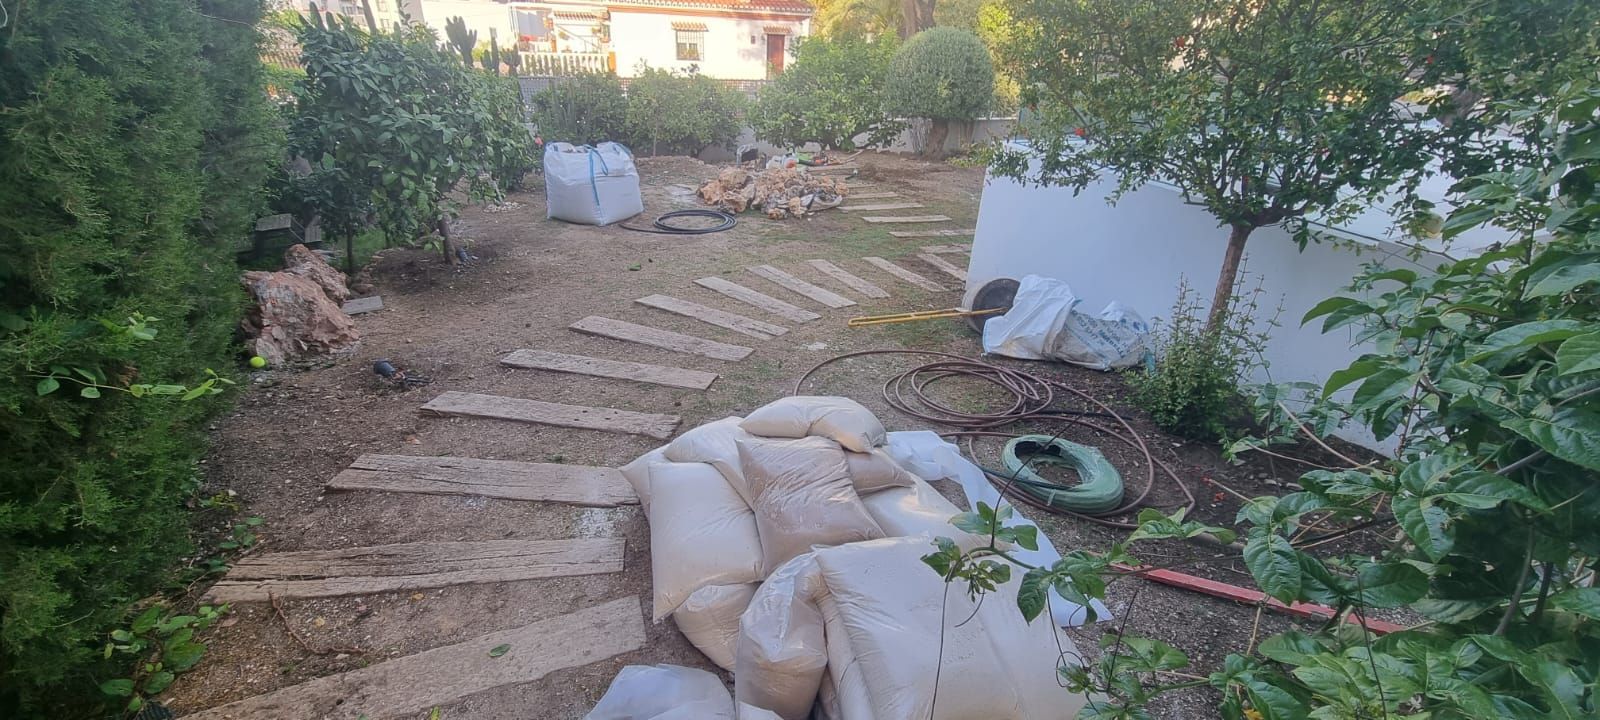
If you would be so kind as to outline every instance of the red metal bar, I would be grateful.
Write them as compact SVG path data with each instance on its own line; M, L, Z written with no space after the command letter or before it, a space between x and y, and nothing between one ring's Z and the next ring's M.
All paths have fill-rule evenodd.
M1254 588L1246 588L1169 570L1159 569L1142 571L1125 565L1118 565L1119 570L1138 571L1139 576L1158 583L1245 604L1255 604L1265 602L1267 608L1280 612L1307 619L1326 620L1334 617L1334 609L1321 605L1297 602L1287 605ZM1363 622L1367 629L1379 635L1405 630L1405 626L1374 619L1368 618ZM1344 621L1351 624L1364 624L1352 613L1346 613Z

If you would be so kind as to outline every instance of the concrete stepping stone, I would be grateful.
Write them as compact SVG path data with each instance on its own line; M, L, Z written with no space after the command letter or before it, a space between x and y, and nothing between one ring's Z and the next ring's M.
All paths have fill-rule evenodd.
M862 220L871 223L920 223L943 222L952 220L948 216L940 215L927 215L923 216L872 216L862 217Z
M366 491L471 496L524 501L552 502L588 507L612 507L639 504L638 498L619 470L613 468L472 458L363 454L326 484L326 489L333 491Z
M762 340L767 340L788 332L787 328L673 297L656 294L637 299L636 303L691 318Z
M820 315L722 278L713 276L698 279L693 281L698 285L783 318L796 322L806 322L818 319Z
M637 597L626 597L565 614L335 675L323 677L185 716L186 720L237 720L333 718L374 718L420 717L434 708L497 687L526 684L563 669L588 665L643 648L646 641L641 606Z
M221 603L266 602L273 598L296 599L333 597L438 588L449 586L621 572L625 541L621 538L579 538L558 540L501 540L470 542L423 542L342 549L270 553L242 558L205 596L209 601Z
M750 272L794 292L831 308L839 308L857 305L854 301L798 278L771 265L761 265L745 268Z
M644 436L660 439L669 438L681 420L679 416L643 413L609 408L569 405L494 395L447 391L422 406L422 412L443 415L497 419Z
M589 315L568 327L577 332L647 345L664 349L729 361L741 360L753 352L752 348L728 344L684 334L612 319Z
M672 387L705 390L718 378L717 374L695 370L566 354L547 351L522 349L515 351L501 360L501 364L506 366L626 380Z
M806 262L813 267L853 290L869 298L888 298L890 294L875 285L843 269L824 259L813 259Z
M967 274L965 270L955 266L936 254L928 253L921 253L916 256L925 262L939 270L963 282L967 281Z
M948 289L924 277L880 257L869 256L863 258L864 261L912 285L928 291L941 292Z
M357 298L346 301L341 308L346 315L357 315L375 311L383 308L384 306L381 296L369 296L371 297Z

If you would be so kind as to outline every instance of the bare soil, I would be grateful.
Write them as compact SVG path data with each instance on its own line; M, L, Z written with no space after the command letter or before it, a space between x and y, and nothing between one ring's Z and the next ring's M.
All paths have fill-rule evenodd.
M681 415L684 429L757 407L790 392L797 378L815 364L838 354L873 348L906 348L978 356L977 336L956 320L847 329L850 316L950 307L961 295L920 291L859 261L865 255L881 255L948 286L956 282L914 257L922 245L947 243L960 238L894 239L884 228L833 210L805 220L771 221L747 213L728 233L674 237L547 221L542 190L536 186L500 207L465 209L454 230L477 260L459 268L420 248L385 250L362 274L383 297L385 309L355 318L364 339L357 355L252 375L232 413L218 422L205 470L209 493L236 493L247 514L265 518L256 552L338 548L411 541L623 537L628 547L624 573L282 603L283 619L269 605L239 605L230 619L207 633L207 659L161 698L181 714L565 613L615 597L650 594L649 532L638 508L587 509L555 504L370 492L324 493L322 484L362 453L438 455L612 466L628 462L658 444L647 438L477 419L423 417L417 408L441 391L452 390ZM1089 657L1108 628L1157 637L1190 654L1198 675L1217 667L1225 654L1246 650L1257 622L1257 610L1142 581L1114 582L1107 602L1118 618L1074 632ZM1282 461L1228 465L1214 447L1169 438L1130 405L1120 377L1065 366L1013 363L1085 390L1122 413L1196 494L1198 518L1230 525L1240 503L1207 480L1248 495L1278 493L1303 470ZM607 661L555 673L536 682L490 690L440 709L443 718L578 718L589 710L622 665L670 663L716 670L673 626L647 623L647 648ZM983 171L871 153L858 158L862 180L926 204L914 214L947 214L953 227L973 227ZM722 377L705 392L502 367L499 358L522 347L712 371ZM822 370L805 388L810 393L849 395L876 411L891 430L937 429L891 409L881 395L885 379L927 359L877 356L846 361ZM587 315L605 316L757 348L749 359L730 363L578 334L567 325ZM822 286L856 296L802 262L824 257L888 290L893 297L839 310L823 309L743 270L748 265L773 264ZM692 191L718 169L685 157L640 160L648 216L697 205ZM788 326L790 333L764 342L631 302L657 292ZM691 283L714 274L823 313L823 319L800 325L774 318ZM1061 550L1104 548L1125 531L1027 509ZM1080 428L1062 436L1101 446L1135 489L1142 480L1142 454ZM1213 716L1218 696L1198 689L1159 704L1158 718ZM402 390L380 381L369 368L378 357L433 380L431 384ZM1201 545L1160 546L1151 562L1172 563L1220 552ZM976 410L998 401L991 389L955 383L947 391ZM1183 501L1179 489L1160 478L1146 502L1170 509ZM1242 569L1223 562L1202 572L1243 586L1251 582ZM1267 612L1259 620L1261 638L1291 626L1288 619ZM979 460L992 465L997 442L978 442ZM310 649L285 632L285 618Z

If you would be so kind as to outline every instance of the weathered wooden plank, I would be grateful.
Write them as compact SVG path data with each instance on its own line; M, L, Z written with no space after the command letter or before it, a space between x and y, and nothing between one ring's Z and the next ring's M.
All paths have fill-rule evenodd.
M695 319L759 339L765 340L787 333L788 329L783 327L673 297L656 294L637 299L636 303Z
M934 254L965 254L970 253L970 246L958 244L945 244L943 245L926 245L921 248L923 252Z
M971 236L975 234L975 229L938 229L934 230L915 230L893 231L888 232L892 237L901 238L944 237Z
M633 342L674 351L737 362L752 353L752 348L724 343L660 329L597 316L588 316L568 326L577 332Z
M718 378L717 374L695 370L566 354L539 350L516 350L500 361L507 366L627 380L673 387L705 390Z
M813 259L806 261L813 267L855 291L869 298L887 298L890 294L879 287L843 269L824 259Z
M498 419L645 436L660 439L669 438L681 420L679 416L643 413L607 408L570 405L492 395L447 391L422 406L421 411L435 414Z
M950 263L938 255L930 253L921 253L916 256L925 262L943 272L963 282L967 281L967 275L966 271Z
M370 297L351 299L342 304L342 311L347 315L356 315L375 311L384 308L381 296L370 296Z
M948 289L920 275L879 257L867 256L863 260L896 277L908 283L925 290L937 292Z
M317 598L416 590L449 586L621 572L625 542L621 537L553 540L502 540L475 542L424 542L343 549L272 553L242 558L205 596L212 602L263 602L273 598Z
M876 192L856 193L852 192L848 194L847 199L854 200L875 199L894 198L901 197L898 192L886 191ZM858 186L850 186L851 189Z
M429 494L467 495L516 500L554 502L593 507L612 507L639 503L635 493L618 470L612 468L455 457L440 457L364 454L328 482L325 488L340 491L361 490Z
M820 315L719 277L706 277L693 281L698 285L792 321L799 322L806 322L818 319Z
M943 215L928 215L924 216L872 216L862 217L861 219L870 223L919 223L942 222L952 220L948 217Z
M853 190L853 189L869 187L876 187L879 183L871 182L849 182L846 187Z
M798 278L769 264L745 268L749 271L789 290L832 308L839 308L857 305L854 301Z
M626 597L522 626L483 635L467 641L317 679L184 716L188 720L240 720L336 718L349 719L368 717L378 720L400 717L420 717L429 710L496 687L529 683L561 669L584 666L645 647L646 638L639 598ZM490 651L502 646L510 648L502 655L491 658Z
M809 166L805 169L813 174L852 173L856 172L860 169L858 165L844 164L839 165Z
M902 202L898 203L889 203L840 206L840 211L883 211L913 209L925 207L923 204L912 202Z

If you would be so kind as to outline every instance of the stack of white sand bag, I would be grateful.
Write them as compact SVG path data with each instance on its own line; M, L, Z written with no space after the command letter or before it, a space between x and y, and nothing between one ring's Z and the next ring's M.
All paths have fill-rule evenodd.
M950 587L919 558L934 551L931 538L946 536L968 549L988 542L957 529L949 521L961 511L924 480L907 471L885 451L886 429L868 409L845 397L785 397L743 417L731 417L696 428L620 469L636 490L651 527L655 621L671 617L686 636L717 665L733 672L738 715L801 720L812 717L845 720L1072 718L1085 702L1060 686L1056 670L1060 659L1079 657L1070 641L1048 619L1026 624L1015 603L1022 572L981 602L971 600L964 587Z

